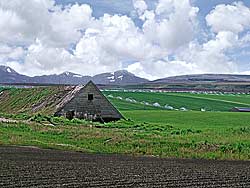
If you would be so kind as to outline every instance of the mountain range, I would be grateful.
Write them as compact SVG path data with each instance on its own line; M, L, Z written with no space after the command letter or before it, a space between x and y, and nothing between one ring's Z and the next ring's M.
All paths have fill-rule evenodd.
M125 70L122 70L111 73L104 73L93 76L94 77L88 76L84 76L70 72L65 72L61 74L45 75L41 76L37 76L31 77L17 73L16 71L9 67L0 65L0 83L9 83L28 84L32 83L33 84L70 84L74 85L79 84L85 84L89 81L91 80L97 84L114 85L122 85L139 84L148 82L148 80L143 78L138 77L131 73Z
M0 65L0 83L23 84L70 84L74 85L81 84L86 84L90 79L97 84L112 85L117 85L150 84L164 84L187 83L206 83L239 82L250 82L250 75L221 74L200 74L177 76L169 77L156 80L152 81L146 80L148 79L141 78L125 70L122 70L110 73L104 73L93 76L84 76L70 72L65 72L61 74L46 75L40 76L36 76L32 77L24 75L18 73L10 67Z

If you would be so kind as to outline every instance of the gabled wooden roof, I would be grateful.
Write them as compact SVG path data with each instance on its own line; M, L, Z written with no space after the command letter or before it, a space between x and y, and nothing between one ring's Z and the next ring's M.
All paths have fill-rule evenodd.
M56 107L56 113L54 114L60 114L63 110L66 111L70 109L80 112L92 112L93 110L94 109L99 112L103 119L104 118L115 118L119 119L124 118L122 115L110 102L102 93L95 84L91 81L90 81L84 86L78 86L68 93ZM87 100L87 96L89 92L94 94L95 97L93 101L91 101L91 102Z

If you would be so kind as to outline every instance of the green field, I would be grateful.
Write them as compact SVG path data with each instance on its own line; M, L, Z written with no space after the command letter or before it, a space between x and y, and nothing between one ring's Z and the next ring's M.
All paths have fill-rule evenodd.
M51 148L72 150L97 153L114 153L134 155L150 155L164 157L189 158L222 159L239 160L250 160L250 117L249 113L241 113L225 112L235 106L248 106L250 99L249 95L212 95L184 93L161 93L127 92L105 91L104 93L126 118L126 120L104 124L95 123L74 119L72 121L65 119L42 115L36 115L32 114L28 115L17 113L10 114L11 108L7 106L9 102L14 109L28 111L32 104L25 105L27 99L20 100L31 93L40 93L40 95L31 95L29 100L38 101L56 92L51 89L46 89L42 92L36 89L28 90L13 89L9 94L7 103L2 101L8 111L4 112L4 106L0 106L0 117L18 120L16 122L0 123L0 144L5 145L29 145L47 148ZM147 105L140 103L143 101L152 104L156 102L163 106L167 104L173 106L175 110L166 110L162 107L155 107L151 105ZM180 111L175 109L186 107L188 111ZM205 108L207 112L200 112L200 108Z
M147 105L143 105L142 102L146 102L150 104L152 109L154 103L159 103L163 109L165 105L169 105L176 109L179 109L183 107L188 110L192 110L199 111L203 109L207 111L230 111L234 107L250 107L250 95L243 94L239 95L225 94L221 95L209 94L203 94L181 93L163 93L141 92L134 92L112 91L104 91L105 95L111 100L118 109L125 110L137 110L141 109L142 110L150 107ZM137 102L127 102L126 99L133 99ZM122 105L125 101L127 105ZM136 104L136 108L134 107ZM159 109L161 108L156 108Z
M192 158L250 160L250 118L249 114L217 112L175 112L154 110L152 111L141 111L124 111L123 114L134 120L126 121L120 121L115 123L101 124L88 122L77 120L70 121L62 118L51 118L51 120L56 126L50 126L46 118L33 118L32 121L16 123L0 123L0 144L5 145L29 145L47 148L63 149L87 152L100 153L115 153L135 155L150 155L163 157ZM19 115L18 119L30 119L30 117Z

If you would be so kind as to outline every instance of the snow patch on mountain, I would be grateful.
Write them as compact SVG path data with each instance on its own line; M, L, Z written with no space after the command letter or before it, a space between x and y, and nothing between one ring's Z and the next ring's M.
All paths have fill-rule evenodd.
M78 74L74 74L73 77L80 78L84 76Z
M124 76L122 75L117 77L119 78L118 79L122 80Z
M10 68L8 66L7 71L7 72L11 73L12 72Z
M107 79L112 80L116 79L115 78L114 76L109 76L111 77L107 77Z

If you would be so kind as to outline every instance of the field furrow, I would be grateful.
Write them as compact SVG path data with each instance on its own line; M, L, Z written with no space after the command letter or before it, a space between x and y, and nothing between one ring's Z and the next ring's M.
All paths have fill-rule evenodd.
M207 188L224 187L228 188L235 187L241 187L246 188L250 186L250 162L236 161L193 160L189 159L184 160L180 159L164 159L148 157L132 157L121 155L99 155L60 151L18 147L0 147L0 186L4 188L21 187L36 187L40 188L61 187L112 187L116 188L121 187L186 187L198 188L202 187Z

